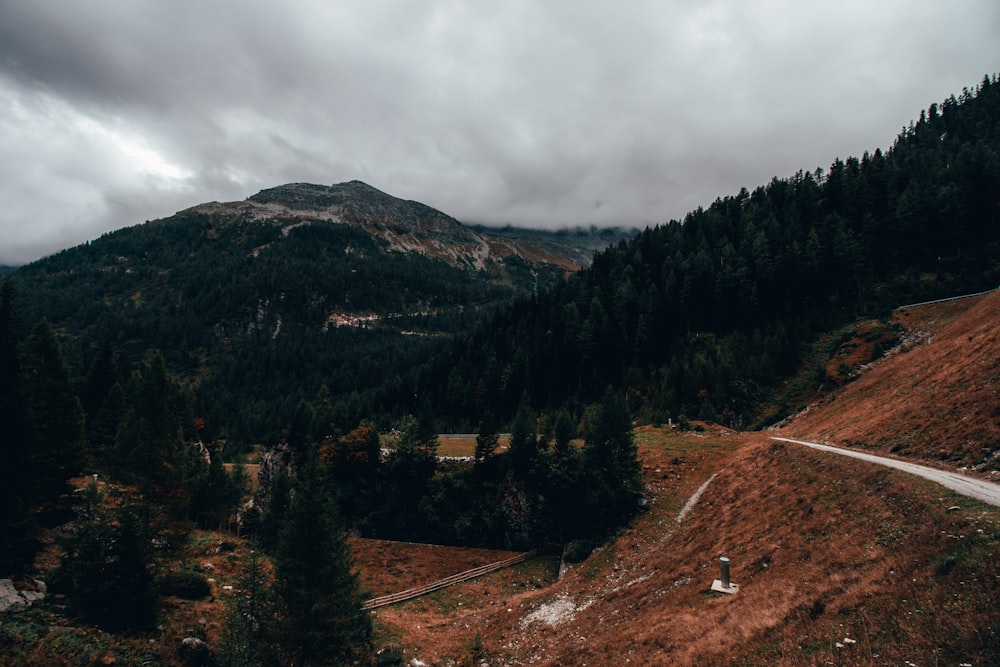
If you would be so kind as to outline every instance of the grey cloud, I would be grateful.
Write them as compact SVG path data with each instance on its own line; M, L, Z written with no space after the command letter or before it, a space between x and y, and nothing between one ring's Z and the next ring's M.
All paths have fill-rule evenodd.
M815 5L784 0L755 3L715 0L609 2L602 0L486 3L300 0L279 4L267 2L7 0L0 8L0 195L6 205L0 216L0 262L24 261L112 229L210 200L241 199L263 188L291 181L335 182L358 178L398 196L423 201L465 221L540 225L657 223L746 187L891 143L897 131L927 105L975 84L1000 61L1000 5L988 0L952 4L896 0Z

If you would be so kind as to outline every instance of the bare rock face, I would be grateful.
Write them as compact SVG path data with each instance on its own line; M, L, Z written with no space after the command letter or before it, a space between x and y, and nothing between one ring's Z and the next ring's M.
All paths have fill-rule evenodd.
M422 203L396 198L360 181L352 181L328 186L303 183L288 184L264 190L248 199L251 203L265 206L276 214L288 216L334 220L359 227L376 237L384 239L396 250L437 257L455 265L471 265L490 255L490 246L483 237L450 216Z
M416 201L397 198L360 181L356 180L327 186L305 183L293 183L263 190L244 202L217 205L216 214L226 207L233 207L232 212L248 212L256 219L270 218L297 219L304 222L325 220L356 226L385 241L396 251L417 253L442 260L454 266L480 270L511 257L518 257L532 264L548 264L571 272L590 264L593 253L633 234L634 230L620 229L569 229L556 233L509 228L503 229L467 225L436 209Z
M0 613L9 612L13 613L26 611L34 602L39 601L45 597L46 589L44 582L36 581L34 590L30 590L18 591L14 585L13 581L9 579L0 579Z
M273 482L280 469L284 469L288 476L294 478L297 474L299 467L299 461L290 447L285 443L280 443L279 445L262 453L258 470L258 489L254 497L254 507L260 511L266 511L270 504Z

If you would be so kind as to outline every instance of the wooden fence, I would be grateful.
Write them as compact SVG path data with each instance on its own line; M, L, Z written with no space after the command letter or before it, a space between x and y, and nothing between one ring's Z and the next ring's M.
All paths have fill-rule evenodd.
M362 605L362 609L373 609L418 597L486 574L528 560L536 555L535 550L517 555L507 559L489 564L447 577L438 581L422 586L400 592L377 597L366 601Z

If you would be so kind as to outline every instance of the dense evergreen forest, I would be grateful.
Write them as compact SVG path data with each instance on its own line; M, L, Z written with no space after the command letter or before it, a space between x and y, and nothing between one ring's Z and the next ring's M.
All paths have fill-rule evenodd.
M630 409L647 420L684 416L717 420L739 427L781 417L789 405L774 406L776 382L800 369L804 347L819 334L860 316L877 316L902 303L992 288L1000 282L1000 88L995 76L920 113L919 120L904 128L890 149L834 161L827 171L804 172L720 199L677 220L650 229L596 256L591 268L555 288L521 300L495 315L489 322L457 337L447 352L420 368L424 403L445 423L461 428L489 411L506 419L526 395L536 411L590 404L610 385L627 392Z
M135 365L151 350L160 350L172 372L193 389L209 438L227 438L233 448L281 440L301 400L313 401L324 386L347 423L369 416L375 388L402 389L401 376L445 347L445 340L517 294L561 281L566 272L561 266L509 256L478 269L459 266L415 252L399 252L357 224L299 218L290 212L264 221L237 207L235 213L211 205L187 210L172 217L121 230L18 269L13 276L23 317L28 323L46 318L67 345L67 361L81 373L110 345L116 359ZM598 233L581 233L567 240L549 233L564 245L600 242ZM389 210L388 215L413 209L426 218L430 209L407 201ZM396 202L385 194L358 183L363 195ZM361 211L370 217L379 206L369 206Z
M223 468L222 441L207 440L204 419L195 413L195 392L172 378L163 356L155 351L134 367L115 357L107 344L84 376L74 373L50 324L42 319L28 332L19 313L13 281L4 280L0 294L0 417L6 425L1 454L17 474L3 487L0 501L0 571L30 573L45 530L60 532L61 560L48 582L49 590L65 597L68 617L116 633L152 632L163 596L202 599L212 590L207 575L184 559L196 528L223 530L237 528L263 552L244 562L239 595L232 595L214 665L348 663L371 652L371 617L365 612L346 537L348 530L372 537L524 549L566 549L567 559L582 559L640 508L642 485L631 419L621 395L610 388L579 424L562 412L552 421L540 420L524 401L515 415L506 453L499 452L500 437L493 422L480 425L473 462L441 464L436 455L438 436L428 420L406 415L397 422L392 453L384 455L380 433L367 420L345 433L325 390L313 404L301 403L281 445L267 454L271 475L250 504L250 484L243 465ZM583 433L582 447L571 441Z
M201 421L191 415L189 394L169 376L163 356L155 352L134 368L111 364L108 346L85 377L75 377L51 326L44 319L27 331L18 310L12 281L6 280L0 293L0 417L6 425L0 453L12 472L0 491L0 571L5 576L35 575L34 557L44 546L39 536L57 537L62 554L57 569L45 571L48 590L65 598L61 623L91 625L127 637L140 633L154 634L162 597L198 600L211 594L211 581L184 556L196 528L229 528L249 494L249 479L241 466L225 471L217 443L200 441ZM370 648L371 618L361 608L362 596L340 518L326 485L327 471L314 463L301 468L280 525L268 545L267 561L252 554L242 571L240 594L231 598L223 636L211 664L234 665L349 663ZM13 632L0 637L5 664L23 664L26 639ZM209 664L210 653L203 644L184 664Z

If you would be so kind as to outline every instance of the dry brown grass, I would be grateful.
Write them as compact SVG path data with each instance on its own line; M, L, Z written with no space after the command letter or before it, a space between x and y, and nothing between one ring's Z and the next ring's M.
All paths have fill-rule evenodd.
M470 549L359 538L350 538L351 548L360 573L361 587L373 597L406 590L438 581L452 575L515 556L517 552L482 549Z
M922 460L998 470L1000 463L1000 425L1000 291L985 296L898 311L894 318L910 332L921 332L930 337L907 351L884 359L841 390L815 404L806 413L797 417L783 432L794 437L822 439Z
M488 665L568 665L639 664L643 665L902 664L906 659L917 664L984 664L983 655L1000 656L1000 585L988 565L1000 555L998 512L897 472L766 439L764 435L730 435L715 454L693 463L672 464L675 459L701 454L687 447L682 456L643 447L643 458L658 493L651 509L609 546L569 570L563 580L538 587L511 585L520 577L516 570L457 586L447 593L375 612L388 636L403 644L408 654L432 664L462 663L479 633ZM740 593L730 597L709 592L721 554L731 558ZM688 493L718 468L701 501L678 527L673 518Z

